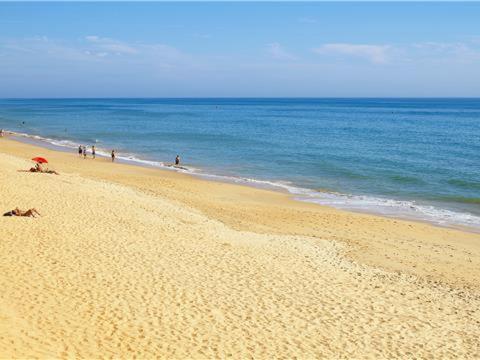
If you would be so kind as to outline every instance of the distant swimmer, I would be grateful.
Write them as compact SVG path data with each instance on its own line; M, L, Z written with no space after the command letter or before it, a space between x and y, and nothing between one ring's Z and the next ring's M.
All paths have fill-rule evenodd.
M112 150L111 153L111 157L113 163L115 159L115 150Z
M92 146L92 158L95 159L96 153L95 146Z
M177 167L180 163L180 158L178 154L175 159L175 164Z
M78 150L78 155L81 156L83 152L82 146L80 144Z

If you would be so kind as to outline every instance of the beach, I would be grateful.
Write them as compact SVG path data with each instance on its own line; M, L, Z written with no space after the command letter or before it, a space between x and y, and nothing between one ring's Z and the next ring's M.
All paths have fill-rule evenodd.
M38 218L0 217L1 237L0 358L262 358L480 358L480 234L433 226L429 224L350 212L293 200L289 194L233 184L209 181L171 171L110 162L106 158L84 159L75 154L50 150L0 137L0 207L4 213L18 206L22 209L35 208L43 215ZM44 156L60 175L20 172L31 167L33 156Z
M98 155L110 156L112 148L117 150L117 159L145 166L164 168L180 155L184 172L212 180L236 183L289 192L299 200L342 209L454 227L467 227L480 231L480 175L476 161L480 150L478 120L480 116L480 101L476 99L310 99L300 98L278 99L146 99L140 98L102 99L0 99L0 127L15 131L25 141L55 149L74 151L81 145L95 145Z

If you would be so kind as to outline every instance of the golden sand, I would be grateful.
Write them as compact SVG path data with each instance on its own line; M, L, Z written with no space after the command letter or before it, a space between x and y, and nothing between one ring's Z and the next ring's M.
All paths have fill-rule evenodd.
M5 212L17 206L23 209L35 207L44 215L39 218L0 217L0 287L0 358L229 358L480 358L480 235L418 223L347 212L291 200L288 195L236 185L211 182L171 172L113 163L103 159L82 159L73 154L50 151L3 138L0 142L0 211ZM32 166L29 157L46 156L61 175L19 172Z

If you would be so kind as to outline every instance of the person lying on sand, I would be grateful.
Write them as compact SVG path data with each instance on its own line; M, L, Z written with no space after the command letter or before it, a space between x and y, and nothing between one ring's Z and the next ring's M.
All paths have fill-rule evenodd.
M54 174L59 175L59 173L53 170L48 170L43 169L41 165L38 163L35 165L36 166L29 169L30 172L39 172L43 173Z
M3 214L3 216L13 216L32 217L36 217L35 214L36 214L40 216L42 215L34 208L29 209L25 211L20 210L17 206L17 208Z
M29 172L43 172L43 169L40 163L36 163L34 167L30 168Z

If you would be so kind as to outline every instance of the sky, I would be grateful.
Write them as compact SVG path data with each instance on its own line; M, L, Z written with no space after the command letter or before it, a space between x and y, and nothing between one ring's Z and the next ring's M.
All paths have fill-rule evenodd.
M49 2L0 2L0 98L61 97L480 97L480 2L451 3L447 2L335 2L179 2L175 3L145 2L141 3L125 2Z

